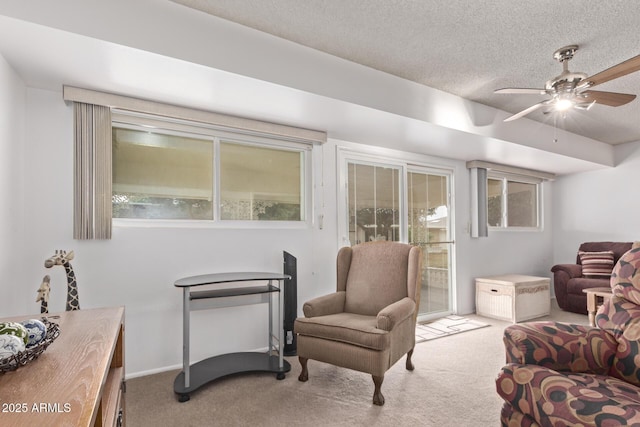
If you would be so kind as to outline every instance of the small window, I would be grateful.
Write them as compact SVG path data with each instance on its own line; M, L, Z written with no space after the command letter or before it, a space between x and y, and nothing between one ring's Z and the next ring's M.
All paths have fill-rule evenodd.
M113 127L112 131L113 135L113 218L175 219L213 220L213 140Z
M298 151L293 151L248 145L244 145L222 141L220 145L220 203L221 220L256 220L299 221L303 220L302 190L303 186L302 153Z
M255 136L234 135L229 132L161 122L155 121L153 127L144 122L145 127L134 123L114 121L112 128L112 153L113 181L112 204L114 218L176 220L241 221L306 221L306 185L307 165L310 146Z
M487 187L487 213L488 223L490 227L508 228L536 229L540 228L539 208L539 182L528 182L528 180L504 176L495 176L493 175L488 178Z

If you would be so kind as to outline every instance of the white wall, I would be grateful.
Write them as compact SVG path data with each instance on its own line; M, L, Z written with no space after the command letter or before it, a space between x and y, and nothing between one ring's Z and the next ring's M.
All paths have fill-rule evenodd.
M552 204L552 191L556 190L553 182L543 182L542 190L543 230L534 232L526 231L509 231L489 229L489 237L483 238L471 239L464 246L464 250L458 254L458 263L466 266L470 274L468 278L470 286L464 288L459 296L461 301L467 301L471 298L475 298L474 278L494 275L511 274L520 274L552 278L550 271L552 264L552 235L553 225L551 220Z
M0 54L0 124L0 279L1 283L0 311L1 315L14 315L24 313L27 307L24 302L22 267L23 239L22 233L24 228L23 213L23 198L21 170L23 155L25 103L26 87L4 58ZM30 295L35 300L38 283Z
M44 274L51 274L52 288L50 306L52 311L63 311L65 305L66 281L63 268L45 269L42 262L56 249L75 250L76 257L72 263L78 280L80 302L82 309L123 304L126 308L126 342L127 376L180 366L182 344L181 291L172 285L176 279L190 275L238 270L260 270L281 271L283 249L298 257L298 311L305 300L334 290L335 284L335 257L338 245L336 198L336 147L348 145L350 149L371 150L361 145L334 140L314 149L314 174L315 222L311 228L266 230L258 229L115 227L112 241L76 241L72 239L72 214L73 158L72 107L63 102L61 93L28 87L26 91L26 129L21 151L0 146L0 162L9 165L28 159L17 182L23 179L25 196L23 201L24 239L11 230L10 244L0 243L0 250L7 254L17 242L25 242L20 254L20 270L8 270L2 290L8 289L7 283L21 282L20 293L15 296L24 304L16 312L38 313L38 304L34 302L36 291ZM469 176L463 162L383 149L384 155L414 158L418 162L449 168L454 170L456 265L458 312L463 315L474 311L474 277L514 272L527 274L546 275L551 262L550 226L541 233L494 232L486 239L471 239L468 232L469 214ZM226 352L259 349L266 346L266 306L250 306L195 312L192 316L192 360ZM20 135L21 124L9 123L11 136ZM548 183L545 187L545 213L549 210L550 191ZM20 93L21 83L11 81L4 85ZM318 228L318 215L324 215L323 228ZM13 220L18 215L2 213L4 219ZM10 229L6 221L0 221L5 233ZM0 191L11 188L3 182Z
M614 152L617 164L614 168L565 176L558 179L554 185L553 210L554 228L553 243L554 253L553 258L554 264L574 262L579 244L586 241L631 241L640 240L640 199L638 195L637 184L640 180L640 141L616 146Z
M181 277L212 272L255 270L282 271L282 251L286 250L298 257L299 282L307 288L312 280L312 267L320 262L314 257L314 232L310 229L219 229L115 227L112 241L73 241L72 236L73 143L72 122L72 107L65 104L60 93L35 89L28 89L28 126L24 155L31 160L25 166L25 219L28 224L25 283L32 283L34 295L43 274L51 274L52 289L50 305L51 311L64 311L66 280L63 268L45 269L42 262L57 249L74 250L76 257L72 262L77 278L81 308L120 305L126 305L126 326L127 372L132 373L180 364L182 346L181 291L173 286L173 282ZM195 313L192 318L193 360L217 353L266 347L266 307L254 306L237 309L223 309ZM35 311L38 304L32 303L30 310ZM300 297L308 297L303 289Z

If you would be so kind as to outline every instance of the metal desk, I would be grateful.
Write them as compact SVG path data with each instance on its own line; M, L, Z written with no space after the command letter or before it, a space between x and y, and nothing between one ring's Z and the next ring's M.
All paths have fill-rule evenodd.
M291 279L289 275L276 273L254 272L236 272L202 275L183 278L176 281L173 285L183 289L183 370L174 380L174 392L179 395L179 401L184 402L190 399L189 393L214 380L232 374L244 372L274 372L279 380L285 378L285 373L290 371L291 365L283 359L283 307L283 296L281 281ZM190 311L253 304L269 303L269 330L268 349L267 353L251 352L232 353L215 356L190 365L189 359L190 337ZM243 282L249 281L268 281L267 285L243 287L222 287L210 290L192 291L191 287ZM278 293L278 315L277 336L273 335L273 293ZM277 356L271 354L273 350L277 351ZM274 280L278 282L278 286L273 285ZM273 344L277 339L277 347Z

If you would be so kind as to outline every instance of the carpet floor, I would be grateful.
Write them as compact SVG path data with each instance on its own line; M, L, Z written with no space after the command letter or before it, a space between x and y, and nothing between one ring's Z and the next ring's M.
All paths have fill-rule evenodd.
M509 323L471 315L469 319L485 323L491 326L416 344L413 359L416 369L411 372L405 370L404 357L387 372L381 389L387 402L381 408L372 404L373 382L369 375L309 360L309 382L299 382L300 365L295 357L287 358L293 367L284 380L278 381L273 374L245 374L228 377L209 384L192 393L190 401L179 403L173 391L173 381L179 371L171 371L127 380L126 423L131 427L196 426L434 426L442 427L499 426L499 417L502 401L495 391L495 378L505 359L501 333ZM554 302L551 315L537 320L556 320L571 323L588 324L587 316L560 311Z

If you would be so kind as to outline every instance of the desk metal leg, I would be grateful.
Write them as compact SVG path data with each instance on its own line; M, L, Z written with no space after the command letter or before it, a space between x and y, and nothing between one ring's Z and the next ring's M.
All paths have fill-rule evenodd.
M268 353L270 356L273 349L274 349L273 340L273 299L272 295L269 295L268 300L268 305L269 311L268 315L269 319L268 344ZM273 285L271 280L269 280L269 281L269 286Z
M283 314L284 296L283 281L279 281L279 287L280 291L278 293L279 300L278 309L278 342L279 364L279 368L282 369L283 367L283 355L284 351L283 334Z
M185 287L183 290L183 361L184 383L185 390L190 387L190 363L189 361L190 357L189 353L190 343L190 309L189 305L190 297L190 287Z

